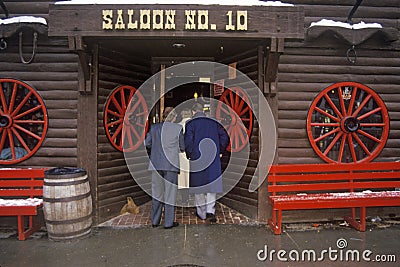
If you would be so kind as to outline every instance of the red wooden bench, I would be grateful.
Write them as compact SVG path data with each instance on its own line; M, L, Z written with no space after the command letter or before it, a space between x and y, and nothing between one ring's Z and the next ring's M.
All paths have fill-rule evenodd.
M282 216L282 211L295 210L341 208L350 208L351 212L350 216L344 218L348 223L359 231L365 231L366 227L366 207L389 206L400 206L400 191L395 191L395 188L400 188L400 162L373 162L375 163L347 164L309 164L287 165L275 165L271 167L268 177L268 192L270 192L269 203L272 207L272 219L267 220L269 225L275 234L281 234ZM359 222L356 218L356 209L360 208Z
M0 169L0 216L17 216L18 220L18 240L24 240L40 228L40 223L34 223L34 218L38 213L38 208L42 207L43 203L42 199L43 195L43 186L44 172L46 169L11 168ZM26 230L24 216L29 216L28 228Z

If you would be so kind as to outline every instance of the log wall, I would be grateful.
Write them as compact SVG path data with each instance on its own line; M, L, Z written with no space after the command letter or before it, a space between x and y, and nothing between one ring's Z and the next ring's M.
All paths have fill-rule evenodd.
M130 85L138 88L144 81L146 77L150 77L150 64L124 54L110 50L100 46L99 51L99 59L98 104L98 184L98 193L99 222L101 222L118 214L120 210L125 203L128 196L132 197L137 205L142 204L150 199L148 195L138 186L128 170L123 153L115 149L109 141L105 133L103 117L104 108L109 95L118 85ZM135 174L141 176L136 178L145 177L149 174L147 171L147 166L144 162L147 157L146 155L134 154L134 164L143 164L143 173Z
M77 55L68 50L68 43L66 38L49 38L45 35L38 34L38 45L34 61L30 64L23 64L20 59L18 49L18 34L5 39L8 45L5 50L0 51L0 77L18 79L32 86L42 97L47 108L49 120L48 131L44 141L40 149L29 159L17 164L18 166L47 167L68 166L73 167L77 167L77 101L78 103L77 82L78 65ZM47 18L48 13L48 6L51 1L46 1L4 1L10 13L10 17L24 15L33 15ZM32 33L28 30L24 31L23 54L26 59L29 58L32 52ZM2 13L0 17L5 18Z
M385 43L376 37L356 47L357 55L357 60L355 64L349 63L346 58L346 52L350 45L329 35L322 36L320 40L310 42L307 40L299 42L292 42L286 41L284 53L281 57L279 67L278 82L278 155L280 164L309 163L324 163L314 152L308 140L306 130L306 116L312 101L317 94L331 84L343 81L353 81L367 85L378 93L385 103L388 109L390 118L390 133L385 147L375 161L391 161L400 159L400 98L398 94L398 88L400 84L400 47L398 43ZM360 21L381 23L383 27L393 27L399 29L398 16L400 9L399 2L394 0L378 1L380 2L365 0L353 16L353 22L356 23ZM304 6L306 18L305 27L309 26L312 21L318 21L323 18L345 21L355 1L339 0L320 1L314 0L293 0L292 3Z

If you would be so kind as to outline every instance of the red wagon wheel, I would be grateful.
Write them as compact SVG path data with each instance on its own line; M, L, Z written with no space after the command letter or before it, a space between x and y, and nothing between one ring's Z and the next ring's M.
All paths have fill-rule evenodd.
M380 97L371 89L365 85L353 82L340 82L332 85L323 90L314 100L311 105L307 118L307 131L309 140L314 150L321 158L327 162L332 163L368 162L372 160L381 152L385 145L388 137L389 129L389 118L386 106Z
M40 147L44 140L48 129L48 121L47 110L41 97L35 89L23 82L13 79L4 78L0 80L0 137L0 164L15 164L30 158Z
M114 89L107 99L104 112L104 125L106 134L113 147L120 151L131 152L135 150L143 143L148 125L147 123L148 109L144 98L138 90L132 86L124 85L125 86L120 86ZM125 116L125 114L129 114L129 117Z
M247 144L253 128L253 114L251 109L248 103L250 103L247 94L239 87L233 87L225 91L221 96L217 106L216 115L217 120L221 121L221 122L227 131L230 137L230 143L227 150L233 152L237 152L243 149ZM229 110L226 106L230 106Z

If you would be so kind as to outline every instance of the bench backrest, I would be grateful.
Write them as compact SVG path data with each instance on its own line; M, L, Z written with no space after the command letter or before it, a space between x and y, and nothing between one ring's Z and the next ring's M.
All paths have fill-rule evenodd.
M354 192L368 190L374 191L374 189L389 189L400 188L400 162L372 162L374 163L326 164L306 164L284 165L273 165L270 169L268 177L268 191L274 195L278 193L291 193L324 192Z
M42 197L43 195L43 185L44 173L46 169L42 168L38 169L22 168L5 168L0 170L0 197L28 197L32 198L37 196Z

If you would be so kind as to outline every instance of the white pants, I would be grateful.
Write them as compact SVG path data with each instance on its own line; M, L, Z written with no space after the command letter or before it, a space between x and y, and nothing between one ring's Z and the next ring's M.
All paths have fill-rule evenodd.
M197 210L197 214L203 219L206 219L206 214L208 213L215 214L215 213L216 193L205 193L207 194L201 193L203 194L195 194L195 202Z

